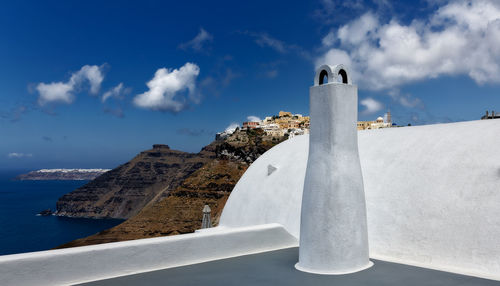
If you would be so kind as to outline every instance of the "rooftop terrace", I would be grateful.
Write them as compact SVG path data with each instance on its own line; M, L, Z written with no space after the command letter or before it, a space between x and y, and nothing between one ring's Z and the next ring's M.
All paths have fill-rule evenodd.
M82 286L92 286L165 285L173 286L178 285L237 285L241 286L252 285L271 285L275 286L284 285L288 286L299 285L340 285L344 286L357 285L386 286L399 285L412 286L431 285L447 286L472 285L477 286L500 285L499 281L484 279L406 265L374 260L374 264L370 269L347 275L319 275L306 273L296 270L293 266L298 259L298 247L214 261L120 277L77 285Z

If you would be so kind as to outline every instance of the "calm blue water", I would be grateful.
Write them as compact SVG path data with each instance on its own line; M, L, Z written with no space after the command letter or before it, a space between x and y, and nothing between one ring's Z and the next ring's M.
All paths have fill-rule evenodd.
M52 248L75 239L90 235L119 224L123 220L70 218L51 216L35 216L41 211L49 208L55 211L55 203L59 197L85 184L88 181L13 181L12 178L20 173L1 171L0 176L0 255L45 250Z

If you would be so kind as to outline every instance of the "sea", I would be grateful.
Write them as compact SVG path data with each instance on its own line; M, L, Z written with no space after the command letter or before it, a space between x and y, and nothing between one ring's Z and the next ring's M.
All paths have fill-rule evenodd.
M0 255L46 250L53 248L70 241L91 235L119 224L124 220L112 219L98 219L72 218L53 216L36 216L39 212L48 209L55 210L57 199L63 195L83 185L89 181L23 181L13 180L17 175L27 172L17 171L0 171Z

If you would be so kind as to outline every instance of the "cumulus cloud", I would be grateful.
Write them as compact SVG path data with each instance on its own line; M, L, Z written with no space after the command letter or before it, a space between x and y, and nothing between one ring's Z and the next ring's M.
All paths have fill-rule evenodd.
M450 2L436 9L427 19L415 20L405 26L395 19L383 23L378 16L369 12L337 29L335 35L336 46L330 48L316 60L316 65L343 63L350 66L354 80L361 88L375 90L392 89L416 81L445 76L466 75L479 84L500 82L500 2L491 0L461 0ZM334 42L327 34L323 43L325 47ZM402 97L401 104L413 105L417 104Z
M94 65L90 66L85 64L78 72L73 74L70 80L75 86L78 86L86 81L88 81L90 85L90 93L95 95L99 92L104 76L102 71L102 67Z
M60 102L69 104L73 102L75 98L74 94L72 92L74 88L72 84L70 83L56 82L47 84L43 83L39 83L36 88L39 94L38 103L43 106L47 103L52 102Z
M368 115L368 114L372 114L379 111L383 108L383 104L376 100L370 97L368 98L366 98L360 101L360 104L364 106L365 108L365 110L361 113Z
M107 91L102 95L102 102L104 102L108 99L112 97L117 98L121 98L123 94L129 93L130 91L130 89L124 87L123 83L119 83L118 85Z
M6 155L8 156L6 157L11 158L20 158L30 157L34 156L30 153L23 153L13 152Z
M252 116L248 116L247 119L248 122L260 122L261 120L259 117L251 115Z
M90 85L89 92L94 95L99 92L104 77L102 67L94 65L85 65L78 71L72 74L69 80L65 82L39 83L35 88L39 93L38 102L41 106L51 102L56 102L70 104L74 101L75 97L74 93L79 91L86 82Z
M199 74L200 70L196 64L191 63L187 63L179 69L173 69L162 68L157 70L152 80L147 83L149 90L136 96L133 101L136 106L149 109L163 111L177 112L181 111L187 107L189 102L198 103L200 99L199 95L196 91L196 79ZM182 94L183 90L187 92L187 97Z
M213 40L213 36L204 29L200 27L200 32L191 40L185 43L179 44L179 48L183 49L187 49L190 48L198 52L203 51L205 43L212 42Z

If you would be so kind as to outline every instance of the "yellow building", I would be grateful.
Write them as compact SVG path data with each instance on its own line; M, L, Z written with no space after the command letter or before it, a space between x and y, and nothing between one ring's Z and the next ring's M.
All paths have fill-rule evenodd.
M279 117L285 117L283 116L292 117L292 113L290 112L280 111L279 113Z
M357 124L357 130L362 130L369 129L370 125L375 122L373 121L358 121Z
M291 117L281 117L276 119L275 118L275 123L279 125L281 129L299 128L301 121L298 120Z
M391 122L384 122L384 120L382 117L378 117L375 121L358 121L357 124L357 130L376 129L384 128L388 128L392 126ZM388 115L388 118L390 118L390 112Z

